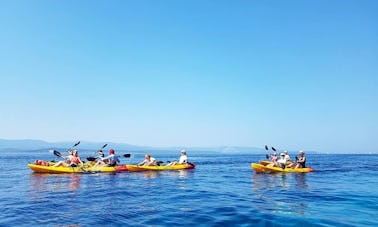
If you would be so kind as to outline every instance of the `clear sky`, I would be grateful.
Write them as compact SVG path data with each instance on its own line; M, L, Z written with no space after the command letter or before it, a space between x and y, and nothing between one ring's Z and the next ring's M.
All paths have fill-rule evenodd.
M283 149L300 149L327 152L378 152L378 1L327 1L247 1L202 1L137 0L131 1L42 1L0 0L0 139L40 139L48 141L66 141L75 140L123 142L137 145L158 146L250 146L263 147L266 143Z

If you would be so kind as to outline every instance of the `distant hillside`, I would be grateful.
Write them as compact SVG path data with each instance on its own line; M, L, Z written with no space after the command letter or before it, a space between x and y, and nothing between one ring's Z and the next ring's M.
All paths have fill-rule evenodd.
M27 150L48 149L57 148L66 149L72 147L76 141L72 142L48 142L40 140L8 140L0 139L0 150L12 149L13 150ZM98 149L102 147L106 143L108 144L108 147L112 147L123 150L135 150L146 149L146 147L139 146L135 146L123 143L99 142L91 142L81 141L77 147L81 149Z
M93 142L81 141L77 148L87 150L96 150L100 148L105 144L108 144L107 148L115 148L116 150L131 151L138 151L142 152L151 151L178 151L184 149L194 152L203 152L201 151L220 153L237 153L254 154L258 154L265 153L265 150L261 148L251 147L222 146L218 147L156 147L140 146L132 145L125 143L103 142ZM48 142L41 140L10 140L0 139L0 150L29 150L52 149L61 149L63 150L69 148L74 145L76 141L70 142Z
M45 141L39 140L10 140L0 139L0 149L10 149L25 150L34 149L47 148L51 146L51 144Z

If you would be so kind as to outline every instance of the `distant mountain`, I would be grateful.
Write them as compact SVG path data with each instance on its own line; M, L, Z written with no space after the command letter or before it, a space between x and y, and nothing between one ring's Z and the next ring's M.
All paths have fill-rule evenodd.
M96 150L101 148L104 144L108 144L107 148L113 148L117 150L138 152L155 151L178 151L184 148L192 152L204 152L227 153L258 154L265 153L265 149L264 151L263 148L249 147L228 146L212 147L158 147L140 146L132 145L125 143L103 142L95 142L81 141L77 148L85 150ZM52 149L57 149L64 150L69 148L73 146L76 142L48 142L41 140L10 140L0 139L0 150L29 150Z
M13 150L30 150L59 148L62 149L67 149L73 146L76 142L48 142L40 140L10 140L0 139L0 150L12 149ZM108 144L107 148L112 147L123 150L138 150L148 148L146 147L130 145L125 143L97 142L91 142L81 141L77 147L81 149L93 149L95 150L101 148L104 144Z
M52 146L48 142L40 140L10 140L0 139L0 149L15 149L22 150L35 149L46 148L50 146Z

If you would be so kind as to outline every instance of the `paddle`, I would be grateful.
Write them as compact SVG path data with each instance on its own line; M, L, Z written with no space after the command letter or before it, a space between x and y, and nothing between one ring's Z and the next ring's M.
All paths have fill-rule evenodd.
M132 157L131 156L131 154L124 154L123 157L128 158Z
M109 144L105 144L98 150L98 152L103 150L101 149L103 149Z
M86 158L88 159L86 160L90 161L94 161L98 158L96 157L90 156ZM97 153L102 152L102 148L103 149L109 144L104 144L101 148L96 151Z
M268 147L269 146L265 145L265 150L268 152ZM267 152L266 157L269 161L269 155Z
M58 157L65 159L65 158L59 151L55 150L49 150L50 153L52 153Z
M80 144L80 141L78 141L78 142L73 145L73 146L68 149L67 150L67 151L69 154L71 150L75 147Z
M53 150L49 150L50 153L52 153L57 156L61 158L65 158L64 159L66 158L58 151L54 149ZM75 147L80 144L80 141L78 141L78 142L73 145L73 146L68 149L67 148L67 152L71 150Z

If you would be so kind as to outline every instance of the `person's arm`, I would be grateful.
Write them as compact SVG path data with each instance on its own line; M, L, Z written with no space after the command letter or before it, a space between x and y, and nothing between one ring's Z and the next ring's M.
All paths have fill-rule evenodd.
M141 162L137 164L138 166L143 165L147 162L147 159L146 159Z
M109 155L101 159L103 161L109 161L113 159L114 155Z

